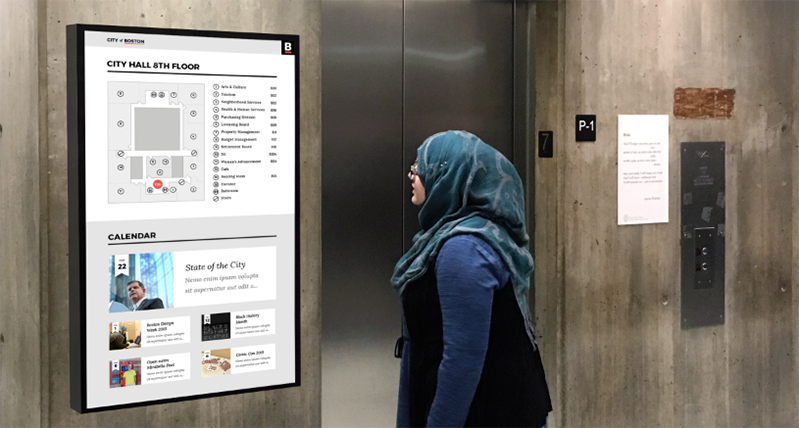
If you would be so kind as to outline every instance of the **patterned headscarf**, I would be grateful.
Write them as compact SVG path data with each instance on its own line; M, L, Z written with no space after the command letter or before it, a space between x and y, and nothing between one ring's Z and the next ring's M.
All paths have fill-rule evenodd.
M413 244L396 265L391 281L396 293L401 294L409 283L421 277L427 270L446 240L459 234L471 234L483 239L498 253L508 268L516 299L527 325L529 336L533 339L526 302L530 275L535 267L529 249L529 238L525 229L524 195L521 179L510 161L476 136L466 131L445 131L427 138L417 150L417 171L424 187L426 196L419 213L419 219L422 230L413 237Z

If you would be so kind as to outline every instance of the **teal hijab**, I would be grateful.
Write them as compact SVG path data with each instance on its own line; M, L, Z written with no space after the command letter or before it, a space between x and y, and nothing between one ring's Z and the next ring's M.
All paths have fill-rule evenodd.
M476 136L466 131L447 131L429 136L417 150L417 171L424 187L426 196L419 213L419 220L422 230L414 236L412 246L396 264L391 281L396 292L401 295L408 284L422 276L428 269L446 240L456 235L471 234L483 239L498 253L508 268L516 299L527 325L529 337L533 340L526 300L529 284L529 277L535 267L529 249L529 239L525 228L524 197L521 179L510 161Z

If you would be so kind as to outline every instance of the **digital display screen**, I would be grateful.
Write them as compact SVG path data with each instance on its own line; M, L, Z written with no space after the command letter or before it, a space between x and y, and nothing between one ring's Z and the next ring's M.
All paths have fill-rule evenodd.
M67 26L68 50L70 254L70 319L72 363L72 407L81 412L299 385L299 338L298 117L299 36L83 25Z

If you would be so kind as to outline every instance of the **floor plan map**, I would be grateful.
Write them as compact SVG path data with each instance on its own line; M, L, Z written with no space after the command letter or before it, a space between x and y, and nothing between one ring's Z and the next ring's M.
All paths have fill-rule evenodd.
M108 82L108 127L109 203L167 202L172 201L203 201L205 193L204 183L205 165L204 136L205 132L204 97L204 84L117 82Z

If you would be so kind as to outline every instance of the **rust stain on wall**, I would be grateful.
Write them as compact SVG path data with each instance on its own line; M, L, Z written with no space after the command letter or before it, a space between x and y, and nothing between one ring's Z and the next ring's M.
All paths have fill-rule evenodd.
M734 107L735 89L705 88L676 88L674 92L674 117L680 119L728 119L732 117Z

